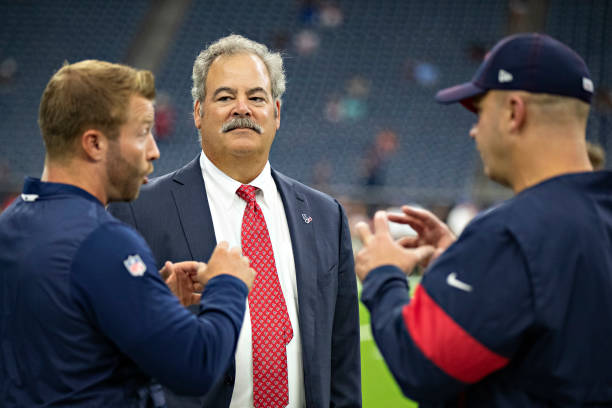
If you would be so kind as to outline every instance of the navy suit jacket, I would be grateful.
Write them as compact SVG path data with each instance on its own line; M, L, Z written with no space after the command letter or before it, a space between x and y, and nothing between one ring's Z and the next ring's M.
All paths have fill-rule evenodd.
M358 304L352 247L347 220L342 207L335 199L272 170L272 175L282 198L291 237L296 273L299 308L299 325L302 343L305 397L307 407L361 407L361 395ZM109 210L114 216L135 227L144 237L152 249L160 270L166 260L174 262L187 260L208 261L216 244L215 234L198 157L175 172L154 179L142 188L139 198L135 202L111 204ZM231 364L223 378L219 379L208 394L199 399L177 396L167 391L169 408L188 407L228 407L232 396L236 364ZM307 224L302 215L313 219Z

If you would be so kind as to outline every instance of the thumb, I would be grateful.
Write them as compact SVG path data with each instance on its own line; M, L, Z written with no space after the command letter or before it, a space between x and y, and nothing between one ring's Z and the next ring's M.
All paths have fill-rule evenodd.
M426 245L418 247L412 250L412 252L416 259L416 263L421 263L426 260L430 258L434 253L435 251L435 247L430 245Z
M166 281L171 274L173 269L173 265L172 262L168 261L166 261L163 267L159 272L163 280Z
M203 285L205 285L207 281L206 274L207 268L207 264L203 262L199 262L198 264L197 273L197 281L201 283Z

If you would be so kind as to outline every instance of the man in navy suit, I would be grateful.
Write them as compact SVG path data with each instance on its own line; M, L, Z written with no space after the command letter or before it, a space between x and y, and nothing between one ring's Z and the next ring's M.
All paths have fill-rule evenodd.
M167 394L169 407L259 407L263 406L316 407L361 407L358 306L353 256L348 225L343 209L336 200L283 175L270 167L268 155L281 118L281 97L286 87L281 54L271 52L263 45L237 35L230 35L212 44L197 57L193 70L194 123L201 137L202 151L194 160L176 171L153 180L142 189L140 198L131 204L115 204L109 209L114 215L137 228L152 248L158 263L188 259L207 261L217 241L224 240L245 248L243 219L248 202L236 191L247 186L255 191L256 211L262 212L273 253L276 280L282 290L282 311L288 318L292 332L286 345L286 360L281 363L285 398L282 403L258 401L258 377L262 373L255 366L255 322L261 320L250 296L235 358L235 363L207 395L198 400ZM277 321L278 313L271 313L262 320ZM274 392L283 388L273 385Z

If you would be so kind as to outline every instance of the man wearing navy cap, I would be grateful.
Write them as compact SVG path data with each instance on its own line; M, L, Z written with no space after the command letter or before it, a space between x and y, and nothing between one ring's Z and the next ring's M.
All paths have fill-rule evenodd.
M380 212L375 215L373 233L364 222L357 226L365 247L357 254L356 271L363 284L362 300L370 310L374 338L405 395L420 402L422 407L437 406L537 407L550 406L612 406L612 248L612 174L607 171L593 173L585 148L585 131L593 85L585 62L564 44L542 34L521 34L502 39L487 56L471 82L440 91L435 98L442 103L460 102L479 117L471 132L483 160L486 174L492 179L513 189L517 196L476 217L457 240L446 226L429 212L404 207L404 215L393 216ZM412 299L409 295L405 275L419 262L431 263ZM394 242L389 234L388 220L410 224L419 236Z

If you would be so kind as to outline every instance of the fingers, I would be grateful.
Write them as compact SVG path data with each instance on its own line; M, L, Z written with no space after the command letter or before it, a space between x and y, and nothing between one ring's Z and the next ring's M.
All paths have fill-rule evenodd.
M178 299L183 306L189 306L199 302L200 295L193 292L202 292L204 285L198 281L198 273L206 270L207 265L201 262L189 261L174 263L167 261L160 272L170 290Z
M414 254L417 260L417 264L423 268L427 268L432 261L440 254L439 250L432 246L426 245L428 246L423 246L416 249Z
M251 269L249 259L245 256L241 255L241 249L238 247L229 248L228 242L220 242L215 249L208 262L208 265L204 264L200 264L197 274L197 280L201 287L205 287L209 280L221 274L226 274L234 276L246 283L250 290L253 282L255 271Z
M257 273L256 272L253 268L249 268L248 271L246 278L242 280L244 281L247 286L249 291L251 290Z
M363 282L364 280L367 276L369 272L369 268L368 270L367 265L365 262L356 262L355 265L355 272L360 281Z
M398 244L405 248L414 248L418 246L419 241L419 237L402 237L396 241Z
M413 228L420 235L425 229L425 225L417 218L408 215L389 213L388 216L389 221L401 224L406 224Z
M173 268L173 264L169 261L166 261L163 267L159 272L162 279L165 281L169 278L172 273Z
M420 264L427 260L434 254L435 250L434 246L428 245L424 245L413 249L412 252L415 257L418 264Z
M199 266L199 263L195 261L183 261L174 264L174 269L176 270L180 270L186 274L191 276L192 275L196 274Z
M232 247L229 251L229 255L235 258L239 259L239 262L246 267L249 267L250 263L250 261L248 257L242 255L242 252L240 247Z
M176 271L177 283L177 296L181 304L188 307L191 297L191 290L189 290L190 283L187 279L186 274L182 271Z
M177 288L178 296L182 303L183 294L185 287L186 283L185 278L185 274L181 271L177 271L175 272L177 283Z
M417 265L423 265L427 263L432 256L435 250L433 246L428 245L424 245L415 248L401 249L403 256L398 258L398 262L396 265L402 269L405 274L411 274Z
M250 261L248 257L244 256L241 256L241 261L244 265L248 267L250 265Z
M360 238L363 244L366 245L373 236L373 235L367 223L366 223L362 221L357 223L355 227Z
M385 211L376 211L374 218L374 223L375 235L379 236L384 235L390 235L387 214Z
M388 215L388 219L393 222L404 224L417 225L422 227L423 226L423 222L418 218L411 215L395 213L389 213Z
M216 253L221 252L227 252L229 248L229 243L226 241L222 241L220 242L219 242L213 251L212 255L211 253L211 258L215 256Z
M196 274L199 266L199 263L195 261L185 261L174 263L166 261L163 268L159 272L163 279L167 280L169 276L177 271L181 271L187 275L191 276Z
M423 209L418 209L405 205L401 207L405 215L415 218L421 222L425 226L434 226L442 223L434 214L427 210Z
M202 287L202 291L205 286L208 279L207 276L207 272L208 266L206 263L200 262L196 276L197 281ZM216 250L216 248L214 252L213 250L213 256Z
M420 219L424 220L431 213L425 209L417 208L407 205L403 205L401 208L404 213L404 214Z

